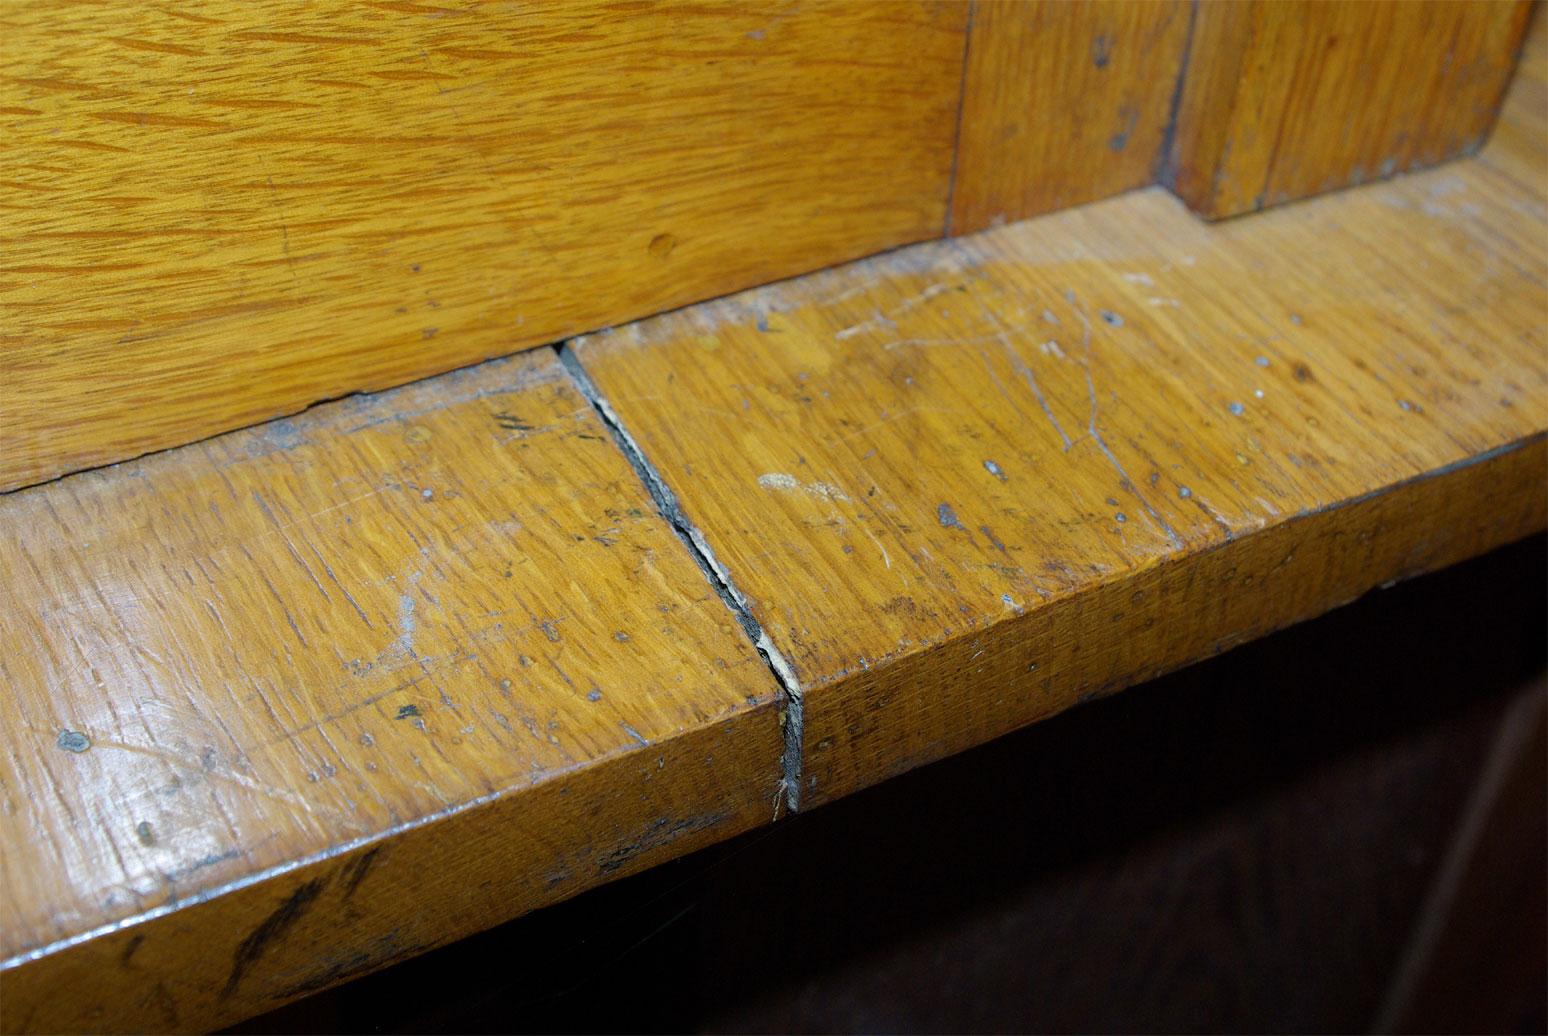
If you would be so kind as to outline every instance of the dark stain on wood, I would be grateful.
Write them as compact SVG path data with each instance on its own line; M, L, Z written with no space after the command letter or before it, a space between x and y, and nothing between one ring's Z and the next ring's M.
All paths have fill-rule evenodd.
M144 934L135 934L128 942L121 953L119 959L120 966L127 968L135 954L143 943L145 938Z
M221 997L229 998L239 986L243 976L263 955L269 945L281 937L299 920L326 885L326 879L315 879L300 886L241 942L233 957L231 972Z
M367 851L347 865L342 872L344 887L342 898L347 901L354 894L382 851L383 846L376 846Z
M659 818L634 840L598 857L597 866L600 873L607 874L616 872L636 857L650 850L670 843L683 835L713 827L727 819L725 815L719 813L706 816L688 818L674 822L664 818Z

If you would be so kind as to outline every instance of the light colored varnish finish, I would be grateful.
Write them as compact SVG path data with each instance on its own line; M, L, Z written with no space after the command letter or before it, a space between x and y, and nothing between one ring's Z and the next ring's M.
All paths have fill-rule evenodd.
M1246 0L1240 2L1198 3L1176 119L1169 179L1176 193L1209 219L1233 215L1422 167L1477 150L1485 140L1506 87L1532 6L1528 0L1504 2L1328 3L1317 0Z
M11 602L0 613L1 843L4 847L0 1027L7 1031L210 1029L770 819L778 797L780 738L774 679L675 537L553 354L545 350L0 498L0 579Z
M1477 159L1213 226L1201 223L1159 187L947 244L927 245L585 338L576 353L678 498L797 675L804 697L803 804L818 803L1342 603L1380 583L1444 565L1543 528L1548 410L1548 253L1543 177L1526 184ZM1543 139L1542 118L1517 105L1518 129L1500 140Z
M0 846L0 1030L209 1028L776 816L782 769L775 682L547 350L0 498L0 679ZM812 804L1346 600L1376 582L1437 566L1543 527L1548 368L1544 355L1548 66L1538 27L1496 137L1477 160L1209 228L1157 189L950 244L921 247L580 342L578 353L668 481L803 684L805 801Z
M1187 35L1190 7L1185 2L1061 3L977 3L974 8L966 67L950 230L959 234L1091 201L1152 183L1159 160Z
M1533 17L1501 117L1480 156L1484 163L1510 176L1529 191L1541 189L1548 176L1548 133L1543 130L1548 124L1548 19L1539 9Z
M1476 146L1489 126L1528 7L1524 4L1151 3L758 3L376 3L301 11L273 0L220 0L198 8L19 0L0 13L8 61L0 80L0 490L224 432L353 391L381 389L500 354L904 244L1078 204L1150 182L1180 96L1168 179L1202 213L1220 216L1436 161Z
M273 0L220 0L198 6L15 0L0 10L5 66L0 72L0 363L0 489L228 431L355 390L380 389L525 347L940 234L945 221L967 6L913 3L447 3L377 2L300 8Z

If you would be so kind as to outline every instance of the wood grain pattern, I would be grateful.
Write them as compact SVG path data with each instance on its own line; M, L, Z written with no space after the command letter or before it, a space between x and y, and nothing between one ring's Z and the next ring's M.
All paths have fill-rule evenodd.
M241 1025L238 1033L474 1032L502 1022L532 1031L726 1033L1365 1032L1403 945L1499 718L1525 676L1548 665L1547 537L1368 596L1344 609L811 812L797 822L750 834ZM1458 1025L1462 1031L1539 1032L1546 1029L1491 1009L1500 1026ZM1519 933L1542 932L1540 916L1515 914ZM1546 966L1535 981L1538 1019L1548 998ZM1539 776L1538 817L1548 817L1548 781ZM1548 873L1517 859L1515 870L1526 880ZM777 909L751 889L781 890Z
M1361 600L1348 608L824 807L768 836L684 896L705 900L662 952L706 979L689 1010L662 1020L659 1030L735 1033L1389 1032L1371 1021L1489 744L1526 661L1544 659L1543 550L1519 546ZM1539 1032L1545 1025L1498 1009L1430 1015L1429 1032ZM1543 952L1500 953L1518 938L1474 959L1495 975L1474 985L1467 967L1447 976L1474 996L1509 989L1509 974ZM771 919L741 891L771 883L795 889L789 910ZM1541 944L1542 913L1477 911ZM376 997L358 996L333 1031L367 1031ZM1548 869L1518 851L1503 887L1541 882ZM589 1003L571 1003L580 1030L608 1031ZM755 963L768 956L796 962L777 978L759 974ZM593 999L635 979L618 968ZM1539 768L1537 816L1548 816L1541 792L1548 782ZM1545 969L1517 990L1543 990Z
M1532 9L1530 2L1326 3L1315 0L1197 4L1188 62L1181 88L1167 182L1195 211L1211 219L1233 215L1426 166L1479 149L1492 126Z
M1169 0L1165 2L1071 3L979 3L974 8L965 73L950 230L961 234L1095 200L1152 183L1160 157L1188 31L1190 6Z
M961 241L924 246L589 337L573 346L791 664L804 694L805 729L782 720L775 680L650 502L586 402L546 350L0 497L0 672L6 751L0 754L0 1030L211 1028L776 816L786 747L807 804L819 802L1338 604L1383 581L1442 565L1544 527L1548 370L1545 346L1544 50L1538 33L1497 137L1477 160L1238 221L1205 227L1158 188ZM243 371L277 338L252 313L190 323ZM133 436L167 416L147 396L99 402ZM198 408L240 408L234 373L179 399ZM441 242L449 284L479 265L461 230ZM246 44L319 47L295 20ZM358 345L363 319L334 320L327 333ZM311 142L331 162L357 160L343 141ZM58 79L35 88L80 97L85 80ZM54 353L11 351L9 374ZM414 159L450 157L421 141ZM365 8L388 22L407 8Z
M1516 71L1511 81L1503 114L1479 157L1484 163L1510 176L1529 190L1539 187L1548 177L1548 135L1541 128L1548 125L1548 21L1539 7L1528 30Z
M1435 568L1543 528L1548 377L1543 286L1548 267L1544 182L1525 185L1478 160L1218 225L1202 224L1157 188L947 244L927 245L581 339L573 348L793 666L805 702L803 802L823 801L1344 602L1384 581Z
M780 740L774 680L548 349L381 395L335 403L300 417L0 498L0 578L13 604L0 611L0 722L8 741L0 760L4 1031L210 1029L770 819L778 796Z
M0 80L0 159L5 166L0 233L0 490L251 424L353 391L383 389L495 355L940 234L945 219L967 8L952 4L478 3L375 3L302 9L272 0L175 6L26 1L0 11L6 61Z

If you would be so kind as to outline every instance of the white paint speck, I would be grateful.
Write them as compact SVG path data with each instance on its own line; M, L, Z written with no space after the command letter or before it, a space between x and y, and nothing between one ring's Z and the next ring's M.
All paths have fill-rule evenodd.
M848 501L849 497L843 490L828 483L819 481L803 484L787 473L770 472L758 476L757 481L760 486L768 490L783 491L800 491L812 496L832 500Z
M828 499L848 501L848 496L841 489L824 482L812 482L805 487L807 492Z
M415 616L415 601L413 597L408 595L400 595L398 624L400 630L397 645L402 651L411 656L415 655L413 643L417 624Z
M799 484L795 477L782 473L772 472L760 475L757 480L758 484L766 489L791 490L798 488Z

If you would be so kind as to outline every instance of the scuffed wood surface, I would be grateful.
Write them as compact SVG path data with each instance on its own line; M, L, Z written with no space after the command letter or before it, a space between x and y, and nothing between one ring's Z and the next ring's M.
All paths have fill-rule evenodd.
M768 820L777 799L780 744L774 680L666 524L550 349L385 394L333 404L297 418L0 498L0 577L12 604L0 612L0 720L8 745L0 758L3 974L0 1025L6 1031L208 1029Z
M1505 176L1492 161L1475 160L1212 227L1157 188L947 244L928 245L578 340L576 354L672 489L794 671L805 697L802 801L818 803L1339 604L1381 583L1450 563L1543 528L1548 381L1544 181ZM1523 87L1512 104L1513 140L1542 141L1537 87Z
M787 778L814 804L1343 602L1376 584L1439 566L1545 526L1548 60L1538 26L1495 138L1477 159L1211 228L1158 188L956 242L919 247L584 339L573 347L800 681L805 725L783 716L776 680L655 508L591 407L546 350L0 497L0 680L0 847L0 1030L212 1028L777 816ZM120 421L154 423L153 408L119 406Z
M1160 2L1076 3L981 3L974 6L965 73L950 230L960 234L1103 198L1152 183L1160 159L1188 34L1191 6L1164 0Z
M1479 149L1494 123L1533 7L1529 0L1480 3L1452 0L1418 3L1326 3L1315 0L1248 0L1198 4L1176 119L1168 182L1198 213L1210 218L1229 216L1435 164Z
M946 215L967 7L953 4L478 3L297 6L272 0L223 0L192 7L22 0L0 10L0 154L6 167L0 192L0 344L0 490L201 438L355 391L382 389L511 351L941 234Z

